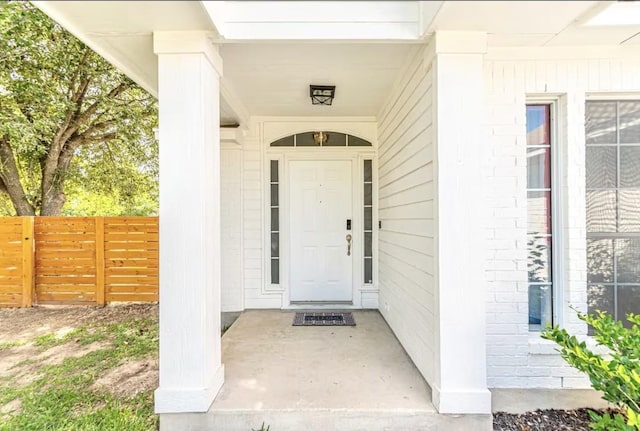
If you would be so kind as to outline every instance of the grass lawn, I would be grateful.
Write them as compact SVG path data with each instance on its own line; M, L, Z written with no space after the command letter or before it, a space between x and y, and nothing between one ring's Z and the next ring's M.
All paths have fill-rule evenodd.
M41 308L10 310L0 310L0 431L54 430L103 431L111 430L144 431L157 430L159 420L153 413L153 391L157 386L157 359L158 343L157 306L150 304L130 304L103 308L89 307Z

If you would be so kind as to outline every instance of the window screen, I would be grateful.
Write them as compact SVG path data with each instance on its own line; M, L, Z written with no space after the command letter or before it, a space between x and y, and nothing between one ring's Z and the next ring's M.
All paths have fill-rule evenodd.
M590 313L600 310L607 312L628 326L625 316L631 312L640 313L640 101L588 101L585 106L586 164L586 199L588 308Z

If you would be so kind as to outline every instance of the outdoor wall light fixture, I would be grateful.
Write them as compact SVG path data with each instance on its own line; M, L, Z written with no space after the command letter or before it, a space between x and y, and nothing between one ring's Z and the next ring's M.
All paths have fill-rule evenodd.
M321 132L314 132L313 135L313 139L316 144L320 146L321 146L327 142L329 138L329 134L325 132L319 131Z
M310 95L313 105L332 105L332 102L335 96L335 86L310 85Z

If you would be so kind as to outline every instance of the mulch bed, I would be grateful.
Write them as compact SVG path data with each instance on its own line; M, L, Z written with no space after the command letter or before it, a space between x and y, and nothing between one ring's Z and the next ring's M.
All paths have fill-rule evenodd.
M528 412L521 414L511 414L500 412L494 414L494 423L493 427L494 431L590 431L589 424L591 423L591 419L588 413L589 409L565 410L555 410L539 410Z

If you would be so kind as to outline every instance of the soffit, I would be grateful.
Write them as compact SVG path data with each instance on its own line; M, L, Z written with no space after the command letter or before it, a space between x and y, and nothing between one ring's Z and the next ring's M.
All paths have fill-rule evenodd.
M208 16L204 11L200 2L192 1L33 1L35 5L134 80L153 94L157 94L157 58L153 51L153 31L201 30L210 31L216 30Z
M633 8L637 5L598 1L449 1L444 3L435 19L429 27L429 31L449 30L484 31L488 33L488 46L504 47L509 46L574 46L619 45L631 40L640 30L640 25L608 26L598 26L588 25L589 19L610 6Z
M225 66L225 81L236 90L237 94L252 115L291 116L310 116L315 115L348 116L376 115L390 91L398 73L409 53L416 46L401 44L329 44L274 43L270 44L231 44L220 47ZM336 85L336 96L332 106L311 105L309 94L309 84Z
M225 71L222 83L221 115L224 122L245 121L249 115L283 115L364 116L377 114L398 73L416 43L424 43L421 34L442 30L487 32L489 46L561 46L638 44L639 26L604 27L586 26L587 19L614 2L574 1L484 1L412 2L389 2L345 2L341 10L341 2L309 2L310 9L305 12L302 2L260 2L253 5L264 9L268 3L277 6L268 16L251 9L247 12L245 2L229 2L234 15L226 18L238 30L242 21L262 21L263 28L288 28L292 31L306 31L306 41L278 40L225 40L225 15L214 20L210 6L220 7L224 2L172 1L48 1L35 4L153 94L157 93L157 59L152 50L152 31L208 30L219 43ZM308 96L308 84L337 85L336 99L332 107L312 106ZM328 40L310 30L323 27L341 29L341 40ZM368 33L348 33L349 26L358 27L356 20L363 8L370 8L363 17L368 24ZM391 44L392 37L380 30L393 22L401 26L395 28L407 33ZM294 33L280 32L279 39L285 39ZM322 40L308 40L317 36Z
M153 31L202 30L211 32L214 39L223 44L220 49L224 64L225 75L222 80L221 121L227 123L246 121L247 115L372 115L378 111L392 84L411 46L401 43L379 43L385 34L369 33L369 41L359 43L340 41L313 41L311 46L301 44L256 42L233 44L220 35L201 1L159 1L147 2L113 1L37 1L33 3L153 94L157 94L157 59L152 48ZM418 11L418 2L373 2L367 6L364 2L310 2L310 6L318 12L316 24L331 20L330 10L339 17L341 8L352 15L352 19L338 19L338 24L344 28L357 17L363 6L371 8L366 17L370 24L380 27L392 20L397 20L408 37L413 38L412 43L420 42L417 36ZM310 83L331 84L338 86L335 104L331 108L311 106L308 95L308 87ZM285 19L295 27L306 11L294 7ZM262 19L259 13L253 10L247 19L258 20ZM346 39L363 37L363 33L343 34ZM430 20L437 9L424 9ZM286 11L286 2L280 2L280 11ZM236 4L231 10L243 9L244 5ZM234 19L239 22L243 19L236 14Z

